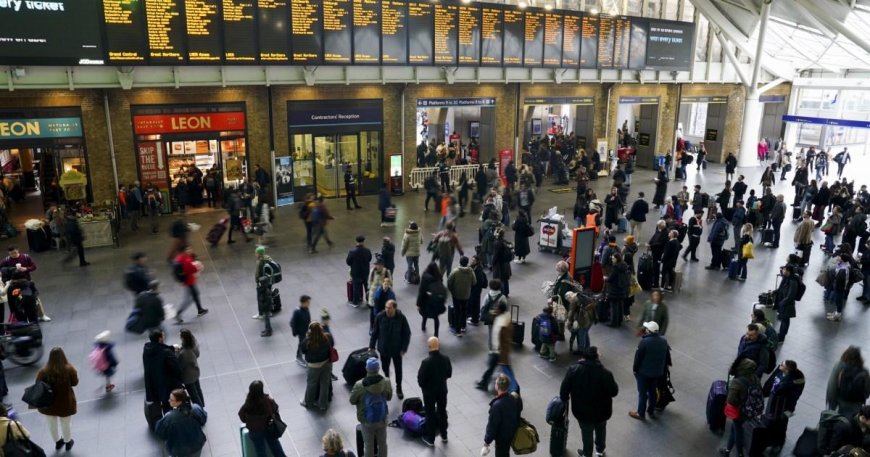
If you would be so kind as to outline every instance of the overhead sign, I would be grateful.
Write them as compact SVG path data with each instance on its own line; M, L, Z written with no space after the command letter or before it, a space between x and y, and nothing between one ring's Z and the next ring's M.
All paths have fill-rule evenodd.
M682 96L681 99L681 103L712 103L717 104L728 103L728 96Z
M288 123L290 129L356 125L371 125L378 126L383 123L383 109L381 100L333 100L327 101L320 100L312 101L288 102Z
M224 112L219 113L166 114L162 115L138 115L133 117L133 128L135 134L158 134L215 131L245 130L245 112Z
M619 96L619 104L659 104L660 97L628 96Z
M802 116L784 115L783 117L783 121L788 122L825 125L848 127L865 128L870 128L870 121L851 120L839 119L822 118Z
M0 140L10 140L48 138L57 138L82 137L82 123L80 118L76 117L65 117L63 118L40 118L18 119L0 119Z
M572 105L594 105L594 97L524 97L524 105L557 105L561 104Z
M475 98L429 98L417 99L417 108L438 107L464 107L468 106L487 107L494 107L496 104L496 97L477 97Z
M761 103L783 103L786 99L786 95L763 95L758 98Z

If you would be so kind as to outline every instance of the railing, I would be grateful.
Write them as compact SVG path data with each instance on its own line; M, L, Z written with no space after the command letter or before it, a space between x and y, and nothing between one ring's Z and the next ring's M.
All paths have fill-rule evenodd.
M424 187L425 178L433 173L437 173L438 167L415 167L411 172L409 178L409 186L413 189L418 190ZM451 184L457 184L462 173L464 172L470 184L474 184L476 175L479 165L455 165L450 167L450 178ZM495 164L497 171L499 168L499 164L497 161Z

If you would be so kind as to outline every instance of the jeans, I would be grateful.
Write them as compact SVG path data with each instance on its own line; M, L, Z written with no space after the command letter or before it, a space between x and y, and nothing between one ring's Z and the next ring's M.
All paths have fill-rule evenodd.
M443 276L445 275L449 276L452 269L452 264L455 256L456 255L452 254L446 258L439 258L438 261L439 270Z
M424 435L429 438L430 442L434 440L436 435L440 430L440 436L447 437L448 419L446 407L447 403L447 392L445 392L423 393L423 399L427 420Z
M402 357L398 352L393 354L381 352L379 354L385 378L390 378L390 366L392 362L395 366L395 384L397 390L401 390L402 376L403 372L402 367Z
M583 447L583 456L588 457L592 457L593 453L593 432L594 434L594 438L595 450L600 453L605 452L606 440L606 421L597 423L585 422L579 422L581 432Z
M833 253L834 247L833 235L830 233L826 233L825 236L825 250L830 253Z
M188 393L190 398L191 402L199 405L204 408L205 407L204 398L201 386L199 380L189 384L183 384Z
M748 259L744 257L741 257L738 262L739 264L738 271L738 275L741 279L745 279L747 278L748 270Z
M408 272L412 271L417 272L419 277L419 256L406 256L406 260L408 268L407 267ZM408 277L406 273L406 280Z
M479 382L479 385L487 387L494 372L498 364L499 358L499 354L496 352L489 352L487 360L487 367L482 377Z
M569 347L573 347L573 342L576 338L577 342L577 352L581 352L591 346L589 335L590 326L585 328L579 328L573 331L569 343Z
M468 300L462 300L453 298L453 314L452 318L453 324L452 328L458 332L465 331L466 327L466 320L468 305Z
M330 247L333 244L329 237L324 224L320 224L313 227L314 238L311 242L310 247L311 250L315 250L317 244L322 236Z
M744 420L740 419L732 422L731 433L728 439L727 448L729 451L735 447L736 444L738 455L743 456L745 447L744 440Z
M203 310L200 300L197 285L193 284L184 287L184 296L180 305L177 311L177 318L181 318L182 313L189 307L192 302L194 302L199 313Z
M62 417L46 415L45 417L49 427L49 431L53 441L56 442L60 440L61 436L58 432L58 421L60 424L61 432L63 440L67 442L71 440L71 422L72 416Z
M267 457L266 447L270 450L273 457L286 457L286 456L280 443L279 439L269 435L266 431L258 432L249 431L249 436L254 446L257 457Z
M386 457L388 452L386 435L387 429L386 421L376 423L361 423L361 431L363 438L365 452L363 457L375 457L375 440L377 443L378 453L378 457Z
M316 364L309 364L307 368L306 387L304 401L308 406L314 406L316 401L317 407L321 410L326 410L329 403L329 393L331 381L332 367L332 363L327 359L320 368L311 366Z
M656 401L656 390L657 379L635 373L635 377L637 382L637 387L639 395L638 401L637 412L641 417L645 417L647 410L650 414L654 413Z

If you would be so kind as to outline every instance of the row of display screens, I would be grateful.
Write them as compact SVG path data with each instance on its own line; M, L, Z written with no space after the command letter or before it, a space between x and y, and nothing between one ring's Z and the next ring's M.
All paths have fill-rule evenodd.
M169 65L184 63L344 64L447 65L689 70L693 55L694 24L621 16L594 15L492 4L435 3L399 0L170 0L34 1L0 0L0 55L0 64L62 64Z

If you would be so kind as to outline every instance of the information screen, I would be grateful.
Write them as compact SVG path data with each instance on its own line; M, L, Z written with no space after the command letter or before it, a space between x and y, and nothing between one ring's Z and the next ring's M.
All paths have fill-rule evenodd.
M631 43L630 47L628 68L639 70L645 68L646 62L646 54L648 31L648 23L644 21L633 17L631 27Z
M224 37L225 59L227 63L256 62L259 53L256 42L253 38L257 33L255 0L223 0Z
M435 4L434 11L434 50L435 64L446 65L455 65L458 60L458 6L447 4Z
M646 67L653 69L677 69L687 70L691 68L694 48L693 38L694 34L694 24L690 23L670 21L650 21L649 26L646 62Z
M292 49L291 62L299 64L318 63L322 62L322 37L323 27L321 5L321 0L291 0L291 37Z
M106 53L109 63L126 64L141 64L146 63L147 55L147 38L143 32L145 28L145 22L142 2L135 0L103 0L103 20L106 36ZM7 30L4 26L1 30ZM4 34L0 30L0 35Z
M289 0L257 0L259 19L259 58L262 63L288 63L290 59L289 39L290 31L290 11Z
M545 20L544 47L543 62L544 66L553 67L558 67L562 64L561 60L563 40L563 20L561 14L553 13L545 13Z
M615 18L609 16L599 15L599 22L598 47L598 54L597 67L605 69L613 68L614 64L613 59L614 52L615 28Z
M0 60L25 64L55 64L60 65L93 64L104 64L104 59L100 23L100 9L99 2L91 1L48 1L0 0Z
M582 20L579 15L569 14L565 14L563 18L562 62L562 66L567 67L578 67L580 63L581 31L582 25Z
M169 64L183 62L186 56L185 29L185 19L181 12L182 5L180 0L145 0L145 5L149 60L151 64Z
M185 27L187 35L187 53L189 62L196 63L220 62L223 55L221 33L220 10L219 0L184 0L185 10ZM226 7L227 0L223 3Z
M525 11L524 39L524 53L523 66L541 66L543 58L544 31L544 13L535 11Z
M403 65L408 63L408 33L407 29L408 13L408 4L401 0L383 0L381 3L381 30L382 38L381 61L384 64L398 64Z
M581 37L580 68L596 68L598 60L598 49L599 21L598 17L585 15L582 18Z
M503 12L500 8L494 7L481 7L481 65L486 66L498 66L502 65L503 27Z
M350 0L322 0L323 6L323 35L324 51L323 58L325 63L347 64L351 62L353 42L352 31L352 5Z
M523 52L525 33L523 17L523 12L505 8L503 18L503 65L508 66L520 66L523 62Z
M479 65L480 61L481 37L481 9L476 6L459 6L459 30L458 34L459 50L459 64L468 65Z
M622 16L614 18L614 43L613 66L617 69L624 69L628 67L629 59L629 53L631 34L631 18Z
M381 8L378 0L353 0L353 26L354 60L354 64L376 64L380 62L380 56L381 50L380 41L380 14Z
M431 65L433 61L433 54L434 32L433 5L429 3L424 3L408 2L408 26L410 30L407 49L408 53L408 63L418 65Z

